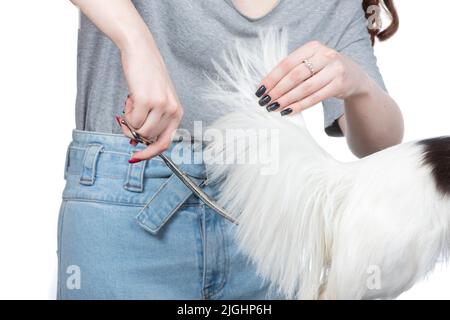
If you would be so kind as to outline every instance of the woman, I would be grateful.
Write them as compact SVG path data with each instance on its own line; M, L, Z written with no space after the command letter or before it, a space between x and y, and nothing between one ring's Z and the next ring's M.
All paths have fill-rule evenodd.
M58 236L59 274L58 299L103 298L132 299L252 299L281 298L255 273L255 269L237 249L233 237L234 225L217 214L189 191L155 155L170 151L181 144L188 145L192 158L196 153L190 141L180 139L187 133L195 140L202 140L195 132L231 110L225 106L219 109L210 107L196 91L208 84L204 73L214 73L212 59L218 60L224 48L238 38L255 38L259 29L273 25L288 28L291 36L289 45L291 54L264 78L255 90L255 107L262 106L269 112L279 112L281 116L288 116L323 102L325 132L332 136L345 136L353 153L361 157L401 142L403 132L403 122L400 110L393 99L387 94L371 45L375 37L385 40L397 31L398 19L392 1L322 0L289 1L285 0L156 1L148 0L72 0L82 11L78 51L78 89L76 109L76 127L73 131L73 140L68 147L64 174L66 181L60 212ZM142 136L155 142L146 148L132 140L130 131L113 117L122 113L128 124ZM377 26L377 5L385 4L393 19L392 24L382 32ZM191 164L183 167L199 185L205 181L203 164ZM203 186L206 192L213 196L216 190Z

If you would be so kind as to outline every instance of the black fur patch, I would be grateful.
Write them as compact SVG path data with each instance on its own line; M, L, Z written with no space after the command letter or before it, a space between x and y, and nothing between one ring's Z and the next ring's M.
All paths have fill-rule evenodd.
M450 196L450 136L442 137L429 139L418 142L418 144L424 146L424 163L431 166L433 175L437 185L438 190L445 195Z

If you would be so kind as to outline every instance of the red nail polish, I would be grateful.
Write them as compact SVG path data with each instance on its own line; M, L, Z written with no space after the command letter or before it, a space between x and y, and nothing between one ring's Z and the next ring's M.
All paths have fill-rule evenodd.
M140 160L142 159L132 158L127 161L132 164L135 163L142 161Z
M130 139L129 144L130 144L134 146L138 145L137 144L137 141L136 141L132 139Z
M121 126L121 122L119 117L116 115L115 118L119 126Z

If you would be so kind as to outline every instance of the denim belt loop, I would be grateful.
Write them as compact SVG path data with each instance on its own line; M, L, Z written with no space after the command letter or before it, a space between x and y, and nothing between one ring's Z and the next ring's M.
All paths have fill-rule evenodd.
M79 183L85 185L93 185L95 180L97 161L99 154L103 148L103 145L98 143L91 143L93 144L88 144L85 150L83 161L82 169L80 178Z
M128 167L127 175L126 180L123 186L126 190L133 192L143 192L144 188L144 174L146 165L148 161L149 160L145 160L132 164L130 163Z
M71 147L73 143L73 141L71 141L68 146L66 150L65 158L64 169L64 180L67 180L68 175L69 161L70 157L70 153Z

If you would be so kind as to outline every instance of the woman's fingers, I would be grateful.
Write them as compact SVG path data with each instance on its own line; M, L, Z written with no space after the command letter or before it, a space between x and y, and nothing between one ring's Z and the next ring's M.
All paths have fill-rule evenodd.
M144 123L140 129L135 131L142 136L151 140L156 139L167 125L167 121L163 121L162 116L162 112L158 109L152 109L148 115Z
M168 149L172 141L172 136L176 131L183 115L182 109L179 105L177 99L172 99L174 103L166 103L163 107L159 107L152 108L145 118L141 126L138 130L125 119L130 127L141 136L150 140L154 140L155 142L149 145L144 150L135 152L129 162L134 163L151 158ZM130 110L132 112L137 109L134 105L135 102L128 98L125 104L125 112L124 117L129 116ZM133 137L127 126L121 125L122 129L126 136ZM133 140L129 140L132 144Z
M177 99L172 99L171 98L172 102L168 102L163 108L155 108L150 111L144 124L137 132L143 136L151 140L155 140L160 137L167 127L169 127L172 122L179 123L181 120L182 114L182 110L178 103Z
M131 111L132 105L132 100L129 94L125 102L125 105L123 110L123 114L124 114ZM139 142L133 139L130 139L130 144L134 146L136 146L138 143ZM125 126L126 130L129 130L126 128ZM124 129L121 130L124 131ZM122 126L121 123L120 125Z
M338 86L336 82L332 81L322 88L306 97L285 107L281 112L282 115L286 115L288 114L300 112L305 110L317 104L326 99L333 97L336 93Z
M319 41L312 41L302 46L290 54L284 59L262 80L259 88L257 91L257 96L259 97L266 96L266 93L272 90L278 83L282 79L293 69L305 60L313 56L322 46Z
M130 95L128 95L126 101L125 99L125 104L123 112L125 114L130 113L132 109L132 105L133 103L132 99Z
M323 88L330 83L333 79L333 74L330 68L323 68L320 72L313 76L308 79L279 98L275 103L278 103L278 107L276 111L280 111L297 102L302 100L307 97L313 94ZM271 105L267 106L268 111L274 111L276 110L270 110Z
M129 160L129 162L133 163L152 158L167 150L170 146L173 137L179 124L180 123L176 121L172 121L166 129L162 133L154 144L149 145L145 150L134 152L132 159Z
M129 94L126 100L125 99L125 104L122 117L124 117L131 112L132 108L132 103L133 103L131 98ZM116 120L121 127L123 133L128 137L132 138L133 136L127 126L123 125L120 121L120 117L116 116ZM131 125L127 119L126 119L129 125Z
M307 67L305 63L301 63L294 68L276 84L272 90L268 91L267 96L268 94L273 102L311 77L311 70ZM314 72L317 73L321 71L328 63L328 59L322 55L316 54L308 59L314 67Z
M167 99L172 102L165 102L164 106L156 106L151 108L150 112L145 115L145 119L143 121L139 119L138 122L143 124L138 129L130 123L130 113L137 114L137 109L135 106L135 101L129 96L125 103L124 114L123 116L127 122L129 127L141 136L147 139L156 141L157 139L173 121L178 124L181 120L183 113L177 99ZM132 139L133 136L127 126L120 124L120 119L116 117L121 127L124 134ZM135 144L130 141L131 144Z
M138 130L142 127L146 120L148 114L151 110L160 106L164 101L160 99L151 98L144 96L138 96L131 94L127 99L124 116L129 125Z
M115 118L118 124L121 128L124 135L130 138L133 138L133 136L127 126L123 125L120 121L121 121L120 117L116 116L115 117ZM130 97L131 96L128 96L125 102L125 107L124 105L123 113L122 117L125 117L125 114L130 112L132 108L132 101ZM131 139L130 142L131 144Z

